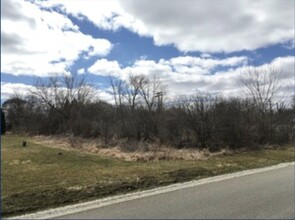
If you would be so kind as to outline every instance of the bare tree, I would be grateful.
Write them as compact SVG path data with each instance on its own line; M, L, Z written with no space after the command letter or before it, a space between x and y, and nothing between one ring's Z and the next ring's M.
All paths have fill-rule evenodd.
M65 129L61 129L70 132L71 136L74 132L74 122L76 121L80 107L90 102L93 96L93 88L88 84L87 84L84 76L69 75L64 75L58 76L51 77L46 81L39 79L36 83L34 88L30 90L31 94L41 100L44 104L49 110L51 117L61 121L59 126L60 128L64 122Z
M75 103L80 104L84 104L90 101L93 96L93 90L91 86L85 82L85 77L77 78L77 76L72 76L64 75L62 76L50 77L48 81L43 81L45 80L39 79L36 83L34 89L30 89L30 93L43 101L46 105L60 114L66 119L70 118L69 117L68 113L65 108L67 105Z
M263 68L257 67L250 67L245 70L241 72L241 80L242 84L246 86L247 93L253 100L259 108L263 114L267 109L272 109L274 100L276 98L278 98L278 93L282 87L283 83L280 79L281 79L283 73L282 70L274 66L268 66ZM275 101L281 101L280 99Z
M149 79L145 77L144 79L140 85L140 94L142 97L149 111L155 110L156 108L160 109L162 106L163 100L163 96L166 94L165 89L163 85L159 79L155 76L154 76L152 80Z
M146 79L147 78L143 75L130 75L128 80L128 84L127 85L123 87L123 96L128 103L131 108L133 111L140 102L140 89L144 83Z
M121 106L125 100L132 109L136 109L134 108L139 104L145 104L149 111L155 110L157 108L162 105L164 95L166 94L165 89L163 85L158 78L155 77L151 80L146 76L142 74L136 75L130 75L127 83L121 80L110 77L110 83L112 88L112 92L115 102L116 107Z
M263 67L253 67L249 68L242 73L242 83L246 86L248 94L254 102L258 111L256 127L259 134L258 140L259 144L265 144L272 140L279 125L274 122L274 106L276 106L278 110L283 103L283 97L287 94L279 94L282 92L281 89L283 85L282 76L283 73L281 69L273 65Z
M180 104L187 126L193 133L193 139L195 139L195 145L200 148L207 147L212 148L212 143L210 143L214 137L214 133L217 125L216 117L212 114L212 110L216 104L216 98L207 93L200 92L193 96L184 98Z
M125 82L120 79L117 79L111 76L109 78L113 93L112 94L114 98L116 107L122 108L121 107L123 103L123 96L126 86Z

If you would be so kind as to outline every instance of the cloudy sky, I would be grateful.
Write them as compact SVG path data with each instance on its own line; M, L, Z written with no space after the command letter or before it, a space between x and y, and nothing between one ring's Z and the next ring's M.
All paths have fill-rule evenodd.
M245 0L120 0L54 0L50 1L24 0L1 0L1 96L2 102L15 92L22 94L35 83L38 76L45 79L56 74L85 74L90 82L96 87L99 98L107 100L111 100L109 80L109 75L126 81L129 74L144 74L151 77L156 76L166 85L167 93L170 97L203 91L230 96L240 95L241 90L240 75L243 69L252 66L261 68L273 65L283 70L282 79L284 83L284 90L294 90L294 0L259 0L255 1Z

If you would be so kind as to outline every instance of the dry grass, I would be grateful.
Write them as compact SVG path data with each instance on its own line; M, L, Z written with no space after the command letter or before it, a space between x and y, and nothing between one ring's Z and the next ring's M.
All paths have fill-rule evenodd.
M189 149L177 149L167 146L160 145L159 143L149 144L141 142L127 142L122 140L117 143L118 146L109 144L107 145L99 139L86 139L69 137L49 136L36 136L31 138L34 143L39 144L45 145L49 147L58 148L66 150L75 150L83 152L88 153L119 159L127 161L147 161L170 160L185 160L190 161L203 160L207 160L211 156L232 154L231 150L225 149L221 150L223 151L212 153L206 149L205 150ZM132 146L129 148L133 148L138 149L132 152L125 151L125 148L128 148L128 145L136 145L138 146Z

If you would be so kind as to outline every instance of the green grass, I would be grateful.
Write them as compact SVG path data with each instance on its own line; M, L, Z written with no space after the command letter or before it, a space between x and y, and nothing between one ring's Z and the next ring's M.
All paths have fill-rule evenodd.
M139 190L180 182L226 173L247 169L267 166L277 164L283 162L294 161L295 153L293 146L286 146L276 150L266 150L252 151L226 156L216 156L204 161L161 161L139 162L128 162L117 159L113 159L74 151L56 149L32 143L28 137L23 137L11 135L2 136L1 147L2 156L1 161L2 168L1 173L2 187L1 191L2 209L2 215L7 216L16 215L43 209L100 198L107 196ZM21 144L24 139L28 141L27 147L22 147Z

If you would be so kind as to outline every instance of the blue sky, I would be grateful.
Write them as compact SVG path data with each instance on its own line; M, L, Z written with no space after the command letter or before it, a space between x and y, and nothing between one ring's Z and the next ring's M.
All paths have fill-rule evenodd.
M229 0L214 0L210 1L198 0L163 0L159 1L147 0L138 1L134 0L60 0L46 1L4 0L1 4L1 97L2 101L8 98L15 93L25 95L39 77L45 79L51 76L66 74L75 74L86 75L88 80L96 87L99 98L111 101L109 80L110 76L124 80L131 74L144 74L148 77L158 77L167 89L167 96L172 97L192 94L198 90L226 96L243 95L239 78L245 68L253 66L260 68L274 66L283 70L282 78L284 85L282 89L286 91L294 86L294 0L264 0L255 1Z

